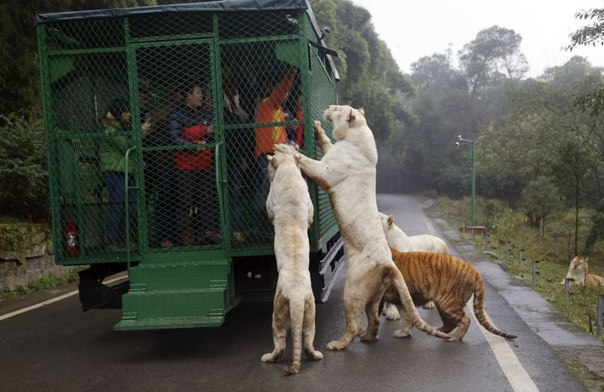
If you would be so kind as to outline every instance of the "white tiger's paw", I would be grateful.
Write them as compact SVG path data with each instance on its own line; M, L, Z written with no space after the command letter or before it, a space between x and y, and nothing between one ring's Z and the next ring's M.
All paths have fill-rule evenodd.
M399 329L393 333L393 336L396 338L405 338L410 337L410 330L406 329Z
M432 301L430 301L423 305L424 310L425 309L432 309L436 308L435 303Z
M387 303L384 308L383 313L387 320L400 320L401 318L400 314L397 308L394 304L388 303Z
M314 350L310 351L306 351L308 352L306 354L309 359L314 360L319 360L323 359L323 355L320 351Z
M262 354L261 361L263 362L267 362L271 363L276 361L278 357L278 356L272 354L274 353L267 353L263 355Z

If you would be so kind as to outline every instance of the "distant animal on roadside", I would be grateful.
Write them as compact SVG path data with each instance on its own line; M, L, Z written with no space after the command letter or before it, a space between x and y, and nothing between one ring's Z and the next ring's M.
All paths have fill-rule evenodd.
M588 258L578 257L580 256L575 256L570 262L569 268L566 277L574 280L570 283L591 287L597 287L599 286L604 287L604 277L594 274L588 273Z
M324 119L333 124L333 135L336 141L333 145L322 128L319 120L314 123L315 137L323 155L320 162L302 155L290 146L283 144L275 145L275 151L288 152L300 157L299 165L303 173L314 181L328 194L343 241L347 262L347 273L344 291L344 301L346 329L340 339L328 343L328 350L343 350L358 336L364 341L373 341L377 339L380 321L379 314L380 301L387 287L391 286L398 295L409 321L424 332L445 338L450 336L437 330L423 321L414 305L402 275L394 264L378 215L376 195L376 176L377 152L374 136L366 121L362 112L349 106L332 106L324 112ZM362 325L364 312L368 322L366 329Z
M409 236L395 224L394 219L391 215L387 215L380 212L380 218L386 237L389 246L394 249L400 252L408 252L413 251L449 254L449 250L444 240L434 235L424 234ZM387 320L400 320L400 314L396 306L390 303L386 303L383 312ZM433 302L429 301L422 307L432 309L435 307Z
M419 306L430 300L434 301L437 310L443 322L443 326L439 330L451 334L450 341L460 341L466 333L470 324L470 319L464 312L464 307L473 294L473 305L476 318L481 325L490 332L508 339L515 339L516 336L504 333L497 329L487 317L484 311L484 281L481 275L472 265L452 255L420 252L399 252L392 249L393 260L402 273L404 277L415 305ZM394 333L395 337L408 337L412 327L404 313L402 328ZM391 286L386 290L383 300L397 304L397 295Z
M394 223L394 218L390 215L379 213L381 221L389 246L400 251L418 251L449 254L449 250L447 245L444 240L436 236L428 234L422 234L409 236Z
M315 301L311 286L311 279L309 269L309 255L310 249L307 231L313 220L313 207L306 182L303 178L293 155L276 153L269 157L269 177L271 184L266 203L267 214L275 229L274 246L278 272L278 280L273 304L272 327L274 350L262 356L262 362L274 362L281 357L285 349L288 330L291 326L292 346L292 364L285 369L290 374L298 374L301 364L301 355L303 347L308 358L314 360L323 359L322 353L315 350L313 344L315 333Z

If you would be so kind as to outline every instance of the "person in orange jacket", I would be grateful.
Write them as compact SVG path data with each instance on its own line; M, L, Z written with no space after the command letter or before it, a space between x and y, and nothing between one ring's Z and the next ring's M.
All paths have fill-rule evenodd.
M269 192L270 184L267 173L268 167L268 162L267 155L272 154L275 144L283 143L287 143L288 139L285 125L270 125L258 127L254 129L255 139L255 149L254 153L258 172L262 176L258 196L258 206L259 210L264 212L265 208L266 198ZM256 123L282 123L286 121L287 116L283 108L298 74L298 70L294 68L285 72L281 79L272 90L269 96L262 99L256 104Z
M298 73L298 69L292 69L286 73L274 88L269 96L262 99L256 104L256 123L273 123L284 122L286 119L286 114L283 109L286 100L292 88L293 83ZM274 125L272 126L260 127L254 129L256 142L255 151L255 155L257 159L267 154L272 154L274 145L280 143L284 143L288 142L285 125Z

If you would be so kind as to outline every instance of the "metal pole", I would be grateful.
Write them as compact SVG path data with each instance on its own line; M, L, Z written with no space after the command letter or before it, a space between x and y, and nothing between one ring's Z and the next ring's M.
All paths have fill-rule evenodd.
M604 306L604 294L600 294L598 295L597 316L597 335L598 337L602 335L603 331Z
M535 285L537 281L537 276L538 278L539 272L537 266L537 264L540 262L538 261L533 261L532 264L532 271L533 285Z
M476 225L476 169L475 146L475 142L473 139L470 143L470 152L472 163L472 171L471 194L471 225L474 226Z
M569 303L570 296L569 289L570 283L575 280L572 278L565 278L564 283L564 296L565 304L568 305Z
M471 226L476 226L476 168L475 145L475 140L468 139L464 139L461 134L458 137L458 142L455 143L458 147L462 144L469 144L469 153L471 161L472 168L471 169L472 173L471 184Z

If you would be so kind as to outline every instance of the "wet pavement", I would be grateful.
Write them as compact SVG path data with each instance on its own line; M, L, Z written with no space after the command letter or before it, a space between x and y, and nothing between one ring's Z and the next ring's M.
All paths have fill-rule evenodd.
M463 241L458 230L449 226L447 222L438 218L434 218L439 229L461 258L471 262L479 270L482 275L514 309L525 323L542 339L549 344L570 370L585 387L589 391L604 392L604 343L588 333L571 323L569 319L558 311L548 302L533 290L524 279L506 274L504 269L472 244Z

